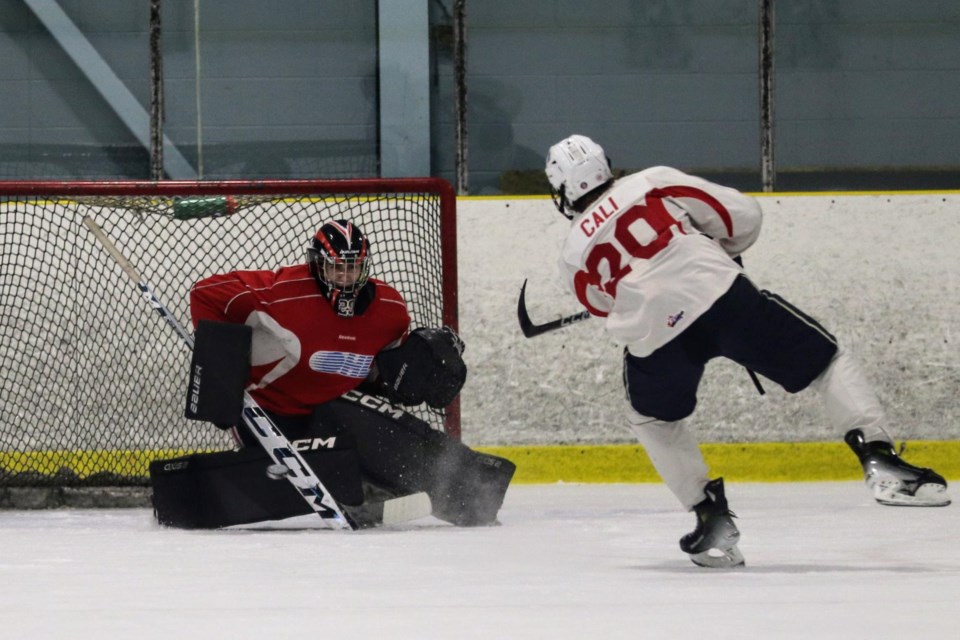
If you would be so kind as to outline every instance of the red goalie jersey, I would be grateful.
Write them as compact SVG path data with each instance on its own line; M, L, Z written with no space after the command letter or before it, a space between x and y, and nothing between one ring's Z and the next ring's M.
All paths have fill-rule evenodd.
M369 376L375 355L383 349L401 343L409 328L410 319L405 302L399 292L382 281L370 278L365 288L372 290L372 299L363 312L352 317L339 317L320 290L307 265L294 265L271 271L239 271L212 276L198 282L190 291L190 307L194 326L203 319L250 325L253 329L251 373L248 390L260 405L270 411L284 415L301 415L309 413L313 406L332 400L355 388Z

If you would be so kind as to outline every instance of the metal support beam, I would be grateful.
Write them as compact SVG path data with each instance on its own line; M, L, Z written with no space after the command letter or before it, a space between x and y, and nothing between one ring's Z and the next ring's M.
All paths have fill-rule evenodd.
M429 26L428 3L421 0L379 0L378 5L379 42L380 134L381 177L431 176L430 149L429 48Z
M150 150L150 129L148 113L80 31L55 0L23 0L97 90L145 149ZM168 138L164 135L163 142L164 171L171 179L196 179L196 171Z
M466 15L465 6L466 0L454 0L454 68L455 90L456 138L456 186L458 195L469 195L468 135L467 118L466 42Z
M774 34L775 30L774 9L774 0L760 0L760 53L759 58L760 80L759 87L760 97L761 171L762 191L770 192L775 191L776 171L774 147L775 143L774 128L775 124L774 113Z

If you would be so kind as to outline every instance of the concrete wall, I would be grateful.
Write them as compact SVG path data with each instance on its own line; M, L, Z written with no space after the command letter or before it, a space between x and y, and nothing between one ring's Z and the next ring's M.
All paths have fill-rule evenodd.
M819 320L857 356L887 409L894 438L927 439L960 439L960 262L960 193L939 195L842 195L760 197L766 220L759 241L744 256L750 276L758 286L774 291ZM626 402L621 379L621 347L605 335L602 320L595 319L529 340L521 336L516 319L517 298L522 281L528 278L527 303L533 321L541 322L581 310L573 297L560 286L556 264L569 224L545 198L522 199L470 198L459 201L460 326L467 346L464 356L471 371L462 398L464 440L474 444L535 444L632 442L632 435L625 427ZM692 427L705 442L837 441L841 436L823 422L817 396L812 391L790 396L767 380L765 396L759 396L744 371L731 363L714 360L707 369Z
M200 3L199 72L194 27L194 2L162 2L165 115L164 132L199 169L197 125L202 123L203 177L360 177L376 175L377 123L376 3L327 0L289 0L279 4L254 0L209 0ZM128 130L34 14L20 0L0 0L0 97L0 145L6 152L0 160L0 177L147 177L148 157ZM61 7L144 108L150 109L149 3L120 0L79 1L61 0ZM66 160L62 167L56 167L57 153L47 145L87 146L91 156ZM113 154L97 152L101 148L114 148ZM49 152L50 162L43 166L41 159ZM199 107L196 78L200 75ZM22 155L23 169L15 166Z
M737 179L742 187L759 189L758 2L752 0L663 2L610 1L592 4L568 0L533 0L524 3L468 2L468 56L471 194L496 193L504 170L539 169L548 146L571 133L584 133L602 141L617 166L630 169L665 163L701 173L723 171L747 175ZM809 0L801 2L776 2L775 70L776 154L779 171L875 169L891 167L956 167L955 152L960 138L960 4L947 1L916 3L862 0ZM450 131L450 114L440 110L441 138ZM454 150L439 149L445 169Z
M496 188L504 170L542 168L544 153L551 144L571 133L585 133L605 142L618 167L662 164L732 167L758 167L759 153L757 45L757 2L746 0L718 3L696 0L689 2L603 2L602 6L559 0L537 0L521 3L473 3L469 5L468 98L472 193L490 192Z
M467 3L467 57L470 193L499 193L506 171L539 171L548 145L575 131L602 140L618 167L635 168L663 163L699 172L737 174L740 187L759 188L758 1L674 1L476 0ZM916 3L888 0L776 2L776 158L780 172L947 169L958 175L955 149L960 148L960 7L956 0L932 0ZM204 0L200 4L200 63L204 177L251 177L364 176L377 174L376 2L329 0ZM138 148L133 138L21 0L0 0L0 177L57 177L58 144L114 148L110 155L68 158L67 167L85 176L122 175L130 164L146 173L146 153L127 159L116 148ZM60 4L145 108L149 103L148 2L60 0ZM193 2L163 0L167 133L196 164L197 108ZM431 173L453 180L455 159L453 61L450 43L453 0L431 1ZM910 187L907 174L881 188Z

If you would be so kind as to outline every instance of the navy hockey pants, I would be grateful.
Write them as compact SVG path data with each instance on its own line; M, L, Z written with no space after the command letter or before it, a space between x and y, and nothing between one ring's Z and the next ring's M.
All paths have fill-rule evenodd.
M692 414L696 405L698 388L707 362L715 357L725 357L775 382L791 393L803 390L826 369L837 350L836 339L816 321L777 295L757 288L742 274L712 307L676 338L646 357L637 357L624 350L624 380L631 406L642 415L666 421L680 420Z

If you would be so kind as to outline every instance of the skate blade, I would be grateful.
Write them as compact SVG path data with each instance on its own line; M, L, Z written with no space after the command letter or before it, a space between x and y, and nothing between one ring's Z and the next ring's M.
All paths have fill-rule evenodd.
M892 486L884 486L876 485L875 490L875 499L881 504L889 506L941 507L951 505L951 500L946 494L946 486L939 484L928 483L920 486L913 496L896 491L900 483Z
M707 568L732 568L745 566L745 560L743 556L736 545L726 549L712 549L694 554L689 554L691 561L696 565Z

